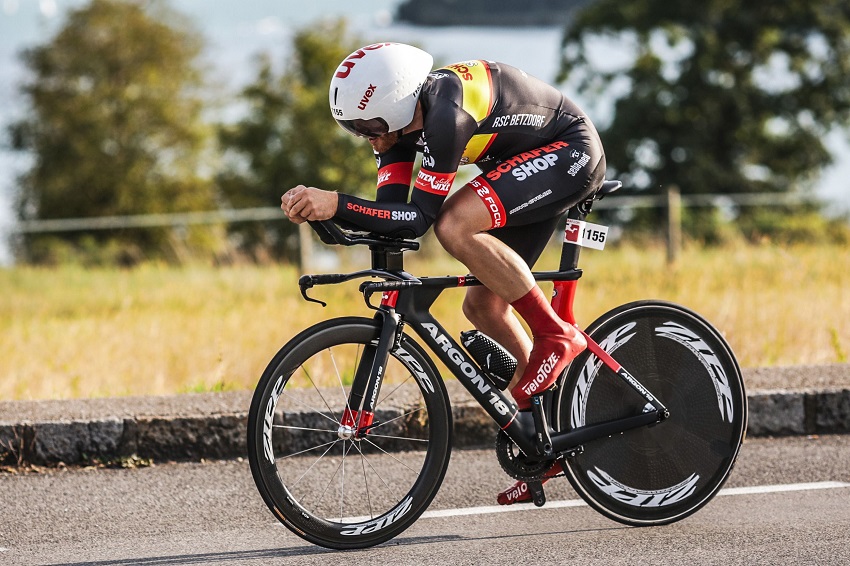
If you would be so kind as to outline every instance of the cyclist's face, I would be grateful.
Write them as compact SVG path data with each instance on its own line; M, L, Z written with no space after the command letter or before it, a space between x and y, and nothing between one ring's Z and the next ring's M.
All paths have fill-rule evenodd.
M397 143L400 137L400 131L396 131L394 132L389 132L378 137L374 138L367 138L376 153L384 153Z

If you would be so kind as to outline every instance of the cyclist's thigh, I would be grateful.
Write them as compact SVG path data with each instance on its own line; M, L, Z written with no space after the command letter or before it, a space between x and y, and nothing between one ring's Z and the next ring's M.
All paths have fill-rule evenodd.
M560 216L554 217L530 224L519 226L513 226L492 229L488 232L506 244L512 249L532 268L544 250L557 226Z

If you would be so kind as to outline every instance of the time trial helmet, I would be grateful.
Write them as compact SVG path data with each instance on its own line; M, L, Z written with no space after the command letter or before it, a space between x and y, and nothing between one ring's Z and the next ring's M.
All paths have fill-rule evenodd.
M416 105L421 88L432 67L433 59L431 55L413 46L397 43L376 43L357 50L342 61L332 77L329 92L329 99L332 115L342 128L355 135L372 138L405 128L413 119Z

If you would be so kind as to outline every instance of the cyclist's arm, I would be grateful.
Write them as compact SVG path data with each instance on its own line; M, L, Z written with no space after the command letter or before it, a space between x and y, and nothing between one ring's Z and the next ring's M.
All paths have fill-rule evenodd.
M375 153L377 168L376 202L386 202L407 203L416 155L415 141L420 133L416 132L415 134L403 137L400 142L382 154Z
M339 200L335 218L341 220L346 224L353 225L370 232L400 237L419 237L426 232L435 219L444 198L433 195L423 198L416 198L414 190L414 198L410 203L393 201L372 201L339 192Z
M451 100L441 99L432 104L426 116L424 131L425 144L423 163L417 176L409 203L380 198L376 201L370 201L340 193L336 217L375 233L407 237L418 237L424 234L433 223L448 193L455 176L461 155L476 126L474 120ZM396 198L403 193L401 188L381 187L378 191L380 197L383 190L390 189ZM391 150L379 158L386 168L385 155L392 154Z
M378 169L376 200L374 201L340 193L335 219L345 226L351 226L372 232L403 237L413 237L425 232L429 226L422 224L423 212L407 202L416 153L414 142L420 133L416 132L415 136L407 136L385 153L375 155Z

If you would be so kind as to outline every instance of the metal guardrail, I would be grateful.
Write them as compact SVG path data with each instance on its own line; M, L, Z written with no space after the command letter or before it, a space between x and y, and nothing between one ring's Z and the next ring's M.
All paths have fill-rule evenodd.
M223 209L211 211L74 218L24 221L13 225L6 231L10 234L22 234L134 228L142 228L257 221L283 220L285 216L277 206L239 209ZM773 206L817 202L815 198L805 195L783 194L743 193L732 195L719 194L681 195L681 203L683 207L730 206ZM648 196L609 196L593 205L595 209L667 208L669 196L663 194Z
M759 206L781 206L805 203L815 203L819 202L817 198L807 195L784 193L767 194L763 193L741 193L739 194L713 194L681 195L681 204L685 207ZM608 197L594 204L594 210L626 208L667 208L669 195L663 194L646 196L616 196Z
M229 209L181 213L170 213L135 215L41 220L36 220L20 222L9 230L14 234L74 231L173 226L181 226L197 224L208 224L253 221L281 220L285 217L279 207L262 207L261 208Z

